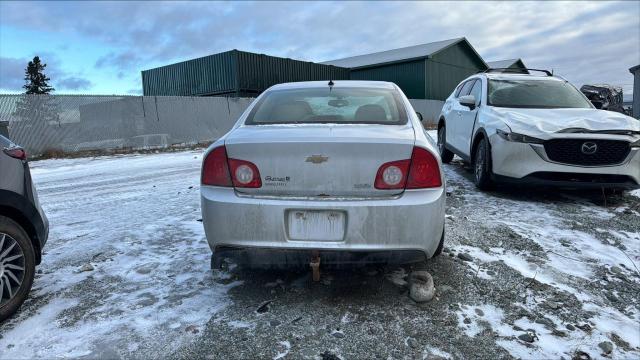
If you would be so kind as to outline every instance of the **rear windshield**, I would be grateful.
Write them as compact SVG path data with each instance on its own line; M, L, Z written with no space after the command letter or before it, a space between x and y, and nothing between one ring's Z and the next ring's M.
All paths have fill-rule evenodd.
M244 124L264 124L327 123L364 124L405 124L408 120L398 92L392 89L346 88L332 89L328 87L281 90L273 90L265 94L252 110Z
M492 106L501 107L524 108L591 108L590 103L577 89L567 82L555 80L489 80L488 87L488 104Z

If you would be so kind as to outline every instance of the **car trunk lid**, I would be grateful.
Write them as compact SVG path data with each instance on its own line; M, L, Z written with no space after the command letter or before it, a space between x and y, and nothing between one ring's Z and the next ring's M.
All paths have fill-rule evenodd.
M374 188L375 177L380 166L386 162L411 158L415 137L412 126L408 123L404 125L373 125L313 124L244 126L234 130L225 141L228 158L249 161L256 165L260 173L262 184L261 188L237 188L238 192L256 195L318 197L371 197L388 196L401 193L404 189L382 190Z

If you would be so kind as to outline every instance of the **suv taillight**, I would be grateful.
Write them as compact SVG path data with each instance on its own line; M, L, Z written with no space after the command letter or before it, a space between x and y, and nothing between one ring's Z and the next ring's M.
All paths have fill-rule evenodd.
M225 146L221 146L212 150L205 159L203 165L201 181L203 185L207 185L227 187L246 188L261 188L261 183L260 174L255 164L247 161L235 159L228 159Z
M4 153L13 158L21 160L26 160L27 156L25 150L19 147L14 147L10 148L4 148L3 151Z
M415 147L414 146L411 159L388 162L382 165L378 170L375 181L374 188L384 190L391 189L415 189L439 187L442 185L440 172L437 160L430 152L423 148Z

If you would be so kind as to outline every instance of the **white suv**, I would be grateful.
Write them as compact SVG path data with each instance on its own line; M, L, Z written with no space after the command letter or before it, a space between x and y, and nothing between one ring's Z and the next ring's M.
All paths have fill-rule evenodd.
M618 113L596 109L585 96L566 80L543 70L544 75L531 75L532 68L521 73L495 69L471 76L460 83L444 104L438 123L438 147L443 162L449 162L455 154L473 165L476 185L482 189L490 188L494 182L519 182L570 187L640 188L640 120Z

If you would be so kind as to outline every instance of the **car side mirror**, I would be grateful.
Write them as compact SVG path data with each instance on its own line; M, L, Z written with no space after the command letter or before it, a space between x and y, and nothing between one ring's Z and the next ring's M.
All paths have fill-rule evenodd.
M594 105L596 109L602 109L603 105L603 102L598 100L590 100L593 105Z
M474 110L476 106L476 100L474 96L475 95L464 95L459 98L459 103L464 106L467 106L470 110Z
M423 121L423 117L421 113L416 111L416 114L417 116L420 121Z

